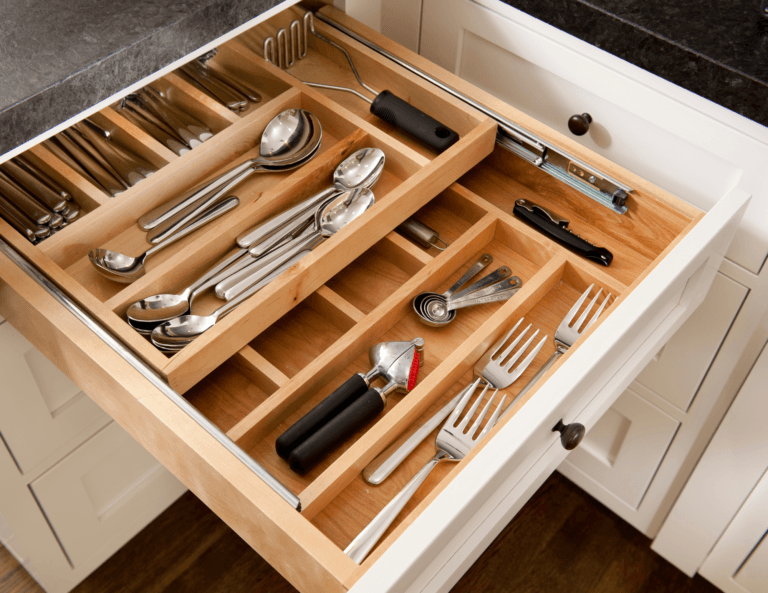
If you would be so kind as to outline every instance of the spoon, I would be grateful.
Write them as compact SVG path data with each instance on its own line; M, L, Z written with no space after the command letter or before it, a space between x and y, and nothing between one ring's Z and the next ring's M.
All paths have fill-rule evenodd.
M191 307L194 298L208 288L217 284L231 274L255 262L250 258L242 258L247 252L248 243L241 249L224 259L191 285L178 294L157 294L133 303L126 312L128 323L139 332L148 334L159 324L187 313ZM334 187L356 189L355 182L368 189L373 187L383 171L385 156L381 150L368 148L358 151L340 163L334 172ZM315 206L320 198L328 194L327 190L303 202L284 214L294 211L293 219L284 218L284 226ZM268 250L264 248L261 254L254 252L255 247L263 248L265 241L251 249L251 255L257 258ZM268 241L281 238L280 233L275 233ZM288 245L280 254L275 249L274 256L280 255L289 249ZM270 224L279 217L276 217L264 224ZM367 170L367 175L362 175L363 167ZM280 241L275 240L272 248ZM296 213L296 209L301 209L301 213ZM265 265L270 262L262 261ZM257 230L266 225L261 225Z
M338 165L333 174L333 185L265 224L258 227L239 236L237 242L242 247L251 247L251 255L258 256L264 254L286 236L276 233L278 229L294 221L330 197L336 192L345 192L362 187L370 189L376 184L384 168L385 160L384 152L376 148L364 148L357 151L348 157ZM271 232L275 233L269 238L259 243L261 238ZM283 223L276 227L279 217Z
M307 122L300 143L302 147L301 152L292 157L281 164L243 167L243 164L239 165L240 173L223 184L217 184L217 187L203 195L198 200L188 204L182 211L147 233L147 240L153 244L161 241L170 234L181 228L192 218L198 216L201 212L219 201L234 188L254 172L285 172L300 167L316 155L321 143L322 137L322 128L319 121L314 115L305 112ZM246 160L246 164L251 162Z
M193 189L191 194L185 194L146 213L139 218L137 223L142 230L149 231L166 221L197 200L226 183L251 167L258 167L264 165L277 165L295 161L296 157L307 156L302 152L307 147L300 144L301 139L309 140L304 134L309 120L305 111L300 109L290 109L279 114L268 123L261 137L259 152L259 157L247 161L227 171L215 179Z
M178 349L190 343L196 338L215 325L215 323L233 310L244 301L266 285L265 280L289 262L295 263L304 252L309 252L309 241L302 241L292 253L288 254L282 261L274 262L274 267L264 272L262 277L256 279L252 285L221 307L209 315L203 316L188 314L161 324L152 331L151 340L158 348L168 350ZM351 201L350 205L343 208L357 214L351 218L342 214L338 207L350 198L343 194L325 206L316 219L317 234L313 232L314 240L321 240L323 232L336 225L340 228L362 213L374 203L374 197L370 190L364 189L358 191Z
M89 259L101 275L111 280L128 284L145 274L144 263L148 257L161 250L236 207L239 203L239 199L235 197L230 197L211 208L196 220L176 234L172 235L161 243L152 247L139 256L135 257L128 256L117 252L105 249L90 250Z
M360 188L355 190L350 190L326 201L316 210L314 228L308 229L298 237L295 243L289 245L287 250L278 256L270 257L267 262L257 261L242 270L231 275L216 286L215 291L217 296L226 300L230 300L257 281L281 262L304 249L311 249L340 230L349 223L357 218L367 210L374 202L374 197L371 191L365 188Z

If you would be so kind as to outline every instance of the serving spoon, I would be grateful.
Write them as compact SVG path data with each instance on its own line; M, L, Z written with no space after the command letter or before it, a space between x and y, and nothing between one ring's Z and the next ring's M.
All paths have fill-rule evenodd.
M128 284L145 274L144 264L147 258L236 207L239 203L239 199L233 196L226 199L212 207L197 219L177 233L170 236L162 242L152 247L137 257L128 256L121 253L106 249L97 249L89 251L89 259L101 275L111 280Z
M306 134L308 124L312 124L306 111L299 109L290 109L280 113L268 123L261 137L258 157L246 161L222 174L212 181L205 182L186 193L147 212L138 219L137 224L142 230L149 231L170 219L193 203L219 188L250 168L255 167L292 165L303 160L311 150L312 133ZM281 169L266 168L268 171Z
M159 324L187 313L196 297L208 288L217 284L229 275L252 263L251 258L247 257L248 249L242 248L227 256L192 284L177 294L158 294L144 298L130 305L126 312L128 323L140 333L148 334ZM334 172L334 188L344 188L348 191L361 187L371 189L382 174L385 158L384 153L378 149L365 148L358 151L340 163ZM325 196L331 197L328 189L299 204L291 210L301 209L291 218L286 218L283 227L317 204ZM256 257L266 253L266 248L260 254L254 252L256 246L263 249L265 241L251 248L251 256ZM273 237L281 237L276 233ZM267 222L274 221L276 217Z
M174 350L184 347L213 326L218 321L263 287L267 279L288 262L296 261L324 238L333 234L367 210L374 202L373 193L367 189L356 190L351 200L346 194L342 194L327 204L317 215L314 232L298 244L296 248L272 264L269 269L261 270L261 276L255 279L247 289L241 292L224 305L209 315L203 316L188 314L163 323L155 328L151 334L151 340L159 349ZM344 214L343 210L348 210L349 214Z

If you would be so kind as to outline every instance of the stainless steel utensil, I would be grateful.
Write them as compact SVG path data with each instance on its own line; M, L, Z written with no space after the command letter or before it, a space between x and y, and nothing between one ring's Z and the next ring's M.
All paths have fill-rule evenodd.
M186 193L157 207L141 216L136 223L144 230L151 231L158 229L163 229L149 239L160 238L179 220L173 218L195 210L213 194L220 196L220 190L226 192L254 172L264 172L283 171L301 164L314 155L322 137L322 127L317 119L311 114L300 109L290 109L281 113L270 121L262 134L259 151L260 156L246 161L228 170L211 181L194 188L190 193ZM280 167L275 169L264 167L270 164Z
M134 303L127 309L126 316L129 324L140 333L149 334L158 325L163 322L186 314L190 310L193 300L205 290L215 284L216 277L238 259L244 255L242 250L237 250L224 258L199 278L178 294L157 294Z
M37 176L27 170L12 159L4 163L0 168L12 179L18 184L25 189L49 209L55 212L61 212L67 205L67 200L62 196L40 180Z
M524 359L520 360L531 345L538 334L538 330L513 354L514 350L532 326L530 324L510 343L510 339L525 319L521 318L509 332L491 349L478 360L473 369L474 375L496 389L505 389L514 383L529 366L546 342L546 335L535 345ZM363 473L364 480L373 485L378 485L392 473L402 462L451 412L465 393L466 389L459 393L420 427L404 440L400 438L381 453L366 467ZM519 394L506 409L510 408L520 398Z
M207 316L185 315L161 324L151 332L150 337L152 342L158 349L169 352L175 352L180 350L213 326L219 320L234 310L238 306L276 278L306 255L310 251L302 251L295 255L260 281L238 296Z
M356 562L361 563L393 522L435 466L441 461L457 462L464 458L494 425L504 404L504 396L480 432L480 428L486 415L491 408L498 389L494 392L473 424L465 434L469 421L474 415L490 386L486 385L469 410L459 422L459 417L480 383L479 378L465 392L437 435L435 445L437 450L436 454L403 488L356 537L343 552Z
M123 283L130 283L145 274L144 264L147 258L231 210L239 204L239 200L235 197L230 197L212 207L193 222L175 234L136 257L132 257L106 249L98 249L89 251L89 258L91 262L102 275L111 280Z
M322 208L318 208L315 217L314 229L299 237L294 245L290 245L287 251L273 261L265 268L259 268L254 278L251 268L246 268L223 281L216 286L216 294L221 298L229 300L244 290L251 284L257 281L274 266L291 257L298 252L312 249L356 219L374 204L374 195L370 190L363 188L351 191L351 196L347 193L340 194L334 199L324 203Z
M375 148L364 148L357 151L342 161L335 170L333 176L333 185L281 214L238 236L237 243L242 247L251 247L259 243L303 214L314 208L323 201L331 197L334 192L340 192L363 187L370 189L375 185L384 169L385 155L382 150Z
M216 100L229 109L236 112L242 111L248 107L248 100L242 93L224 84L218 80L213 78L199 62L194 61L181 66L180 71L190 79L199 87Z
M521 397L530 390L533 386L557 360L564 353L580 338L581 334L594 324L613 295L608 294L588 321L587 317L602 292L601 287L574 324L573 321L594 286L592 283L579 298L557 328L555 338L556 351L522 389L516 398Z
M434 247L440 251L444 251L449 245L439 236L438 232L432 229L417 219L410 217L395 228L397 232L421 246L425 248ZM442 247L438 244L442 243Z
M288 58L285 29L281 29L277 34L278 44L278 56L275 62L274 45L269 38L264 41L264 56L266 60L286 68L293 66L297 54L294 44L303 45L298 53L300 59L306 55L307 43L307 33L311 32L314 36L342 52L354 75L361 87L375 96L373 100L356 90L346 87L306 81L300 81L309 86L350 93L370 104L370 112L393 126L398 128L437 152L442 152L454 144L459 140L459 135L453 130L387 90L379 92L365 83L360 76L348 52L341 46L315 30L312 12L306 12L303 18L303 29L297 20L292 22L290 27L291 35L290 39L291 59Z

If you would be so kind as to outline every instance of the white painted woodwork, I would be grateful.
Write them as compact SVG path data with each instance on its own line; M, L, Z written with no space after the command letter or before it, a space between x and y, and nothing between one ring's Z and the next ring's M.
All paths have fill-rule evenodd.
M0 399L0 432L22 473L29 473L42 464L42 470L47 469L45 461L51 456L59 458L109 421L109 417L58 369L36 349L9 323L0 325L0 382L3 386L3 395Z
M713 282L712 288L702 304L685 324L657 354L637 378L636 381L671 403L684 412L688 410L701 383L748 292L747 288L719 273Z
M30 485L50 524L73 566L77 567L105 547L115 550L131 538L186 490L180 482L167 471L142 447L114 422L99 432Z
M768 471L763 476L700 569L699 573L726 593L763 593L768 590Z
M559 470L567 476L566 468L571 467L585 473L629 506L637 509L680 423L652 405L629 387L587 434L582 443L568 458Z
M595 118L588 135L572 138L706 211L730 188L738 186L755 197L727 256L756 274L768 255L768 236L762 223L768 216L768 131L765 127L740 117L734 126L732 113L719 116L728 110L707 103L703 112L698 103L704 100L496 0L424 0L420 52L429 59L499 97L568 136L567 121L572 114L588 112ZM713 119L709 113L714 111L719 119Z
M764 348L755 365L673 508L652 546L653 549L687 574L692 575L697 571L746 498L768 467L768 441L765 437L765 420L768 415L768 399L765 394L768 383L768 348Z

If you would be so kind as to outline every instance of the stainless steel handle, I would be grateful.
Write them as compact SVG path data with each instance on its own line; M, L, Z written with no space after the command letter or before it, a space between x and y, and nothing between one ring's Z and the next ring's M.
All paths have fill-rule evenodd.
M444 460L451 460L447 453L440 451L422 468L357 536L343 552L358 564L360 564L376 544L387 529L393 522L438 462Z
M460 392L442 408L437 412L399 446L397 441L376 457L364 470L363 477L366 482L373 485L379 485L402 463L429 434L439 427L455 408L461 398L471 386L469 386Z

